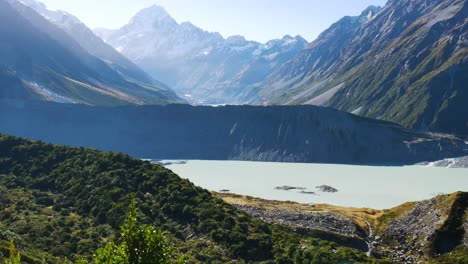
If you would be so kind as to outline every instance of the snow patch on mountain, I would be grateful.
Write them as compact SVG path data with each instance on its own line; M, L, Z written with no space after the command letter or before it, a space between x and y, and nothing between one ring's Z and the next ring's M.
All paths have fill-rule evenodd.
M34 91L43 96L48 100L53 102L60 103L78 104L79 102L75 100L58 94L52 91L44 86L39 84L35 82L26 82Z

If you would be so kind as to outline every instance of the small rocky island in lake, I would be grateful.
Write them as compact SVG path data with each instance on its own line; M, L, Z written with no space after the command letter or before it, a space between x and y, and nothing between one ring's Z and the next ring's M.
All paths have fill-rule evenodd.
M293 190L306 190L306 188L302 187L298 187L288 186L284 185L286 186L279 186L274 188L277 190L282 190L286 191Z
M187 161L170 161L166 162L162 161L154 160L150 162L163 166L178 165L182 165L187 164Z
M337 189L327 185L323 185L315 187L320 190L322 192L335 193L339 191Z
M316 195L316 193L315 192L302 190L300 193L303 194Z

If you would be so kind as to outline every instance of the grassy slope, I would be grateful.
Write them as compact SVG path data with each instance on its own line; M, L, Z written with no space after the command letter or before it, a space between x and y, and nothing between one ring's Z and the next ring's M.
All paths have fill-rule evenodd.
M360 54L361 50L356 50L357 54L351 54L342 61L331 68L323 69L329 73L324 74L320 71L309 74L310 81L306 81L291 91L283 92L282 98L278 98L278 94L272 96L278 99L276 103L287 103L292 97L329 78L333 77L324 88L319 90L312 94L295 100L294 104L304 103L317 96L342 83L346 84L326 105L350 112L362 107L361 115L392 121L411 128L429 128L434 131L439 131L468 135L467 116L460 113L467 113L464 104L468 97L468 91L465 86L468 80L466 59L468 55L468 48L452 40L458 38L466 27L463 23L463 13L466 8L466 3L455 17L442 22L431 24L431 20L422 15L418 20L411 22L411 16L404 19L406 24L395 38L383 41L378 38L383 33L376 31L375 34L379 33L373 47ZM376 18L374 23L382 23L386 25L395 19L388 19L387 24L382 20L395 13L384 10L383 14ZM375 30L371 23L366 26L361 30ZM442 12L439 10L426 10L435 13ZM360 43L359 47L363 47L367 43ZM398 4L389 2L390 6ZM392 29L399 28L396 24ZM445 1L448 6L451 1ZM399 10L392 10L398 14ZM366 41L373 41L368 37ZM358 37L356 41L361 41Z
M381 118L399 123L406 127L419 128L421 124L450 132L463 132L467 129L458 124L463 122L463 116L449 118L457 127L457 131L451 130L442 117L447 118L445 111L458 108L460 104L456 101L466 98L466 93L462 87L465 82L462 67L466 68L461 62L466 58L468 49L462 49L448 59L444 59L450 52L450 48L443 42L441 45L433 49L429 55L415 68L402 75L400 66L405 64L403 59L407 56L404 50L398 50L388 59L376 65L370 62L362 64L341 79L337 82L345 82L347 87L353 87L353 97L345 96L349 89L341 91L330 101L329 105L343 110L352 111L362 106L366 106L363 115L375 118ZM449 89L443 88L452 81L457 85ZM450 80L451 76L457 80ZM370 106L367 102L373 102Z

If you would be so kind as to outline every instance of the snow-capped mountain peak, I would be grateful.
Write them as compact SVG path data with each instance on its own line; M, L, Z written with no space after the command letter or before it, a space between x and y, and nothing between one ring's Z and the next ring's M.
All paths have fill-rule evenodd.
M284 41L288 41L293 40L295 39L290 35L286 35L280 40Z
M33 8L34 9L47 9L47 7L42 3L38 1L34 0L17 0L21 3L27 6L29 6Z
M82 24L80 20L74 16L62 10L55 10L49 9L46 5L41 2L34 0L19 0L17 1L21 3L31 8L46 18L53 23L59 25L62 29L71 27L77 24ZM11 1L16 1L16 0L8 0Z
M235 35L227 38L225 42L226 44L227 45L238 46L246 44L247 40L246 41L245 37L239 35Z
M177 23L167 12L164 8L158 5L153 5L138 12L131 20L128 26L134 27L138 27L142 29L147 29L160 26L173 27L177 25Z
M225 39L218 32L209 32L198 27L189 22L177 23L161 6L152 6L141 11L134 16L129 24L114 32L100 29L96 33L101 35L110 45L131 59L149 73L160 78L189 100L196 103L202 103L225 102L230 100L244 87L257 81L281 65L302 49L307 43L303 38L290 36L263 44L258 42L246 40L243 36L231 36Z

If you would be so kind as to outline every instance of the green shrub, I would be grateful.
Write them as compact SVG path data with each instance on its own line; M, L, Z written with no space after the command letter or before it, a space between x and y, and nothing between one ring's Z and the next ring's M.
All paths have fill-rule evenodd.
M172 247L166 243L164 234L160 231L156 231L152 226L137 223L137 204L135 199L133 198L131 203L124 223L121 227L122 234L121 243L118 245L112 242L104 248L98 249L94 257L94 264L150 264L154 263L163 264L168 264L173 263L173 258ZM181 258L178 263L184 263Z

